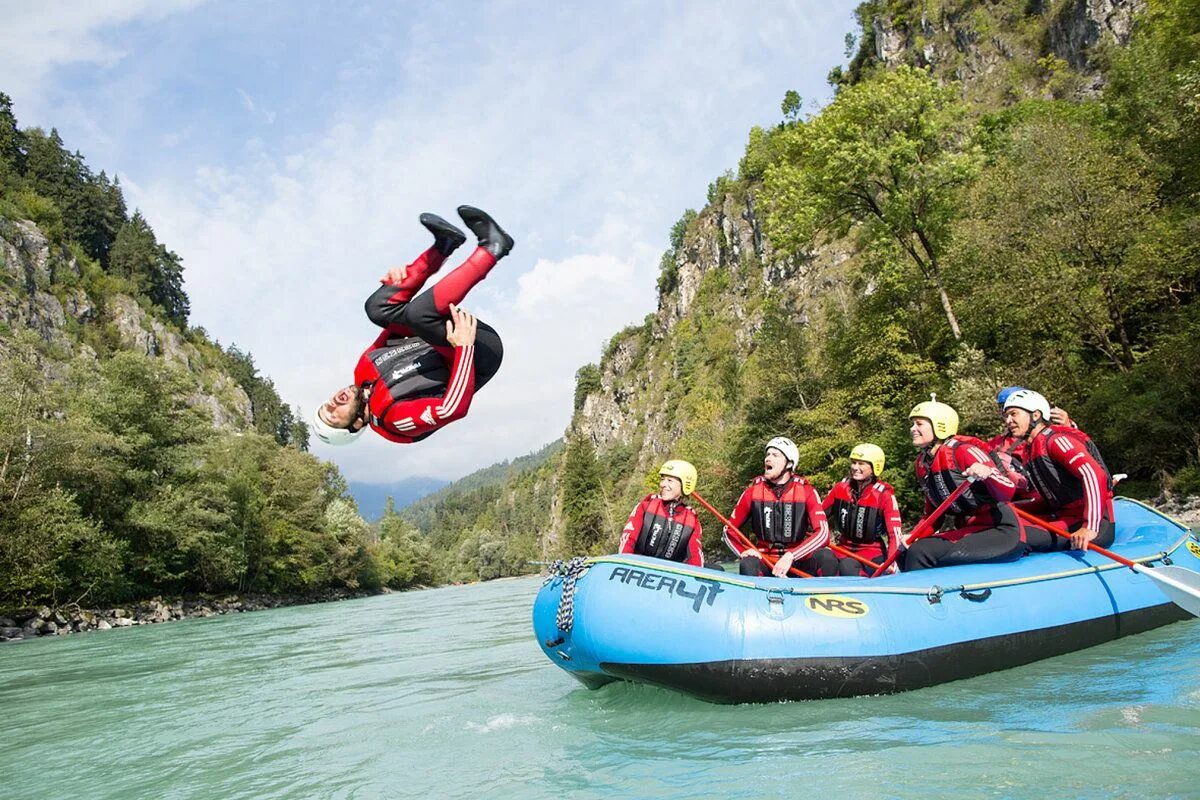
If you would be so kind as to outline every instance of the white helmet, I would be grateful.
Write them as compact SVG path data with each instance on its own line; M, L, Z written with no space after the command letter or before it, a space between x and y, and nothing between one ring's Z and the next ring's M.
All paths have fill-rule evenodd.
M312 417L312 427L315 434L321 441L329 445L338 446L349 444L357 439L366 429L365 425L354 431L344 428L335 427L327 423L319 414L321 406L318 406Z
M1046 398L1041 394L1035 391L1027 389L1022 389L1011 394L1004 403L1004 409L1017 408L1024 410L1031 414L1036 411L1041 413L1041 422L1050 424L1050 407Z
M798 447L791 439L784 437L775 437L768 442L765 449L775 448L784 455L788 462L789 467L794 469L798 463L799 457Z

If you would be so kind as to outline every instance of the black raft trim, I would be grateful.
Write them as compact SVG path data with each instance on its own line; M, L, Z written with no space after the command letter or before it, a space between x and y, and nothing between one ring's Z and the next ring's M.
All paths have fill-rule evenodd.
M1174 604L1165 604L1068 624L952 644L890 656L730 660L670 665L603 663L601 667L609 676L652 684L684 692L716 703L757 703L897 693L1007 669L1101 644L1125 636L1140 633L1192 616Z

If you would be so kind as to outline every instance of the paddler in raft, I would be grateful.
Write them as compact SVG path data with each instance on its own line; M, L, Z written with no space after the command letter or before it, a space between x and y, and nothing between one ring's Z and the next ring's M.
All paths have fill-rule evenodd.
M483 387L498 371L504 350L497 332L458 306L466 296L513 247L514 241L484 211L465 205L458 208L459 215L476 236L478 245L467 260L418 297L417 293L451 253L467 240L464 232L435 214L422 214L418 220L434 235L434 244L408 266L391 269L365 304L368 319L385 329L361 356L354 373L354 383L341 389L316 408L312 422L315 435L328 445L345 445L357 440L368 427L390 441L405 444L418 442L448 424L467 415L474 393Z
M1010 503L1016 489L1013 481L989 456L984 442L973 437L957 435L959 418L955 409L931 396L931 400L920 403L910 411L912 443L920 450L915 465L916 478L924 494L926 515L939 506L969 477L977 480L949 507L941 522L943 529L939 534L911 542L904 559L904 571L944 566L1016 560L1027 552L1023 528Z
M1026 534L1030 548L1040 552L1085 547L1088 542L1106 548L1112 544L1115 533L1111 478L1098 450L1087 435L1076 427L1053 424L1053 413L1046 398L1038 392L1023 389L1008 396L1005 406L1005 416L1009 434L1019 444L1013 455L1022 462L1028 483L1027 494L1033 499L1020 507L1038 516L1063 523L1072 534L1069 540L1033 526L1027 526Z
M785 577L792 566L809 573L827 576L838 574L837 559L828 548L829 530L819 494L806 479L794 473L799 457L798 447L787 437L775 437L768 442L765 449L763 474L755 479L743 493L730 516L730 522L745 533L743 526L748 519L758 550L740 548L732 544L727 535L725 540L740 557L739 572L743 575L771 575ZM768 569L759 555L763 552L779 558L773 569Z
M686 499L696 488L698 477L696 468L687 461L672 459L664 463L659 470L659 491L648 495L635 506L622 533L619 549L619 553L644 555L704 567L701 539L701 524L696 514L686 503Z
M1017 386L1008 386L999 390L996 396L997 411L1001 424L1001 432L985 443L989 452L1000 456L1002 461L1006 463L1011 460L1011 455L1022 441L1012 435L1007 424L1006 403L1011 396L1019 392L1029 391L1023 387ZM1049 420L1051 424L1070 427L1077 427L1065 409L1054 407L1050 409Z
M825 498L823 508L832 533L837 534L838 545L880 565L900 546L902 520L893 487L880 479L886 462L884 451L873 443L861 443L854 447L849 456L849 471L847 477L835 484ZM853 558L833 553L838 560L838 574L848 577L867 574L862 563Z

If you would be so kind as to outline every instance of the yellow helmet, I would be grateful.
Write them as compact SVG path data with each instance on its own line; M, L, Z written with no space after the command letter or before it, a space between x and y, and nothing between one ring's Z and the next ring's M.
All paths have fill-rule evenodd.
M683 495L688 496L693 492L696 487L698 476L696 468L690 463L686 461L673 459L665 462L659 470L659 475L675 477L681 481Z
M869 443L860 443L853 448L848 459L866 462L871 464L876 478L880 478L884 469L885 461L885 455L883 450L877 445Z
M931 393L931 400L920 403L911 410L909 418L924 418L930 421L937 439L944 440L954 436L958 430L959 418L957 412L950 406L936 400L936 394Z

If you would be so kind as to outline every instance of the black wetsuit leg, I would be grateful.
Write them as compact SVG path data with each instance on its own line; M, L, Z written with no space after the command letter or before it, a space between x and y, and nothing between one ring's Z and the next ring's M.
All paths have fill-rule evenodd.
M934 536L912 543L904 557L904 571L974 563L991 563L1017 560L1027 552L1026 543L1022 540L1021 529L1015 513L1006 502L996 507L996 526L969 534L956 542Z
M1036 526L1025 524L1026 541L1033 552L1053 552L1071 550L1069 539ZM1093 540L1093 544L1106 548L1110 547L1115 537L1115 526L1112 520L1106 517L1101 520L1100 530L1097 531L1097 538ZM1070 526L1069 530L1073 531L1082 527L1082 522Z
M873 574L873 570L867 572L868 568L856 559L845 557L841 557L838 561L838 574L842 576L862 576L866 571L868 575ZM882 565L884 559L882 558L868 559L878 566Z
M430 288L405 305L397 321L412 330L414 334L435 347L450 347L445 330L447 317L436 310L433 292ZM475 346L475 390L482 388L498 372L503 356L503 345L495 329L483 321L478 321Z
M793 564L799 569L812 575L831 576L839 574L837 557L830 549L822 547L811 556Z

